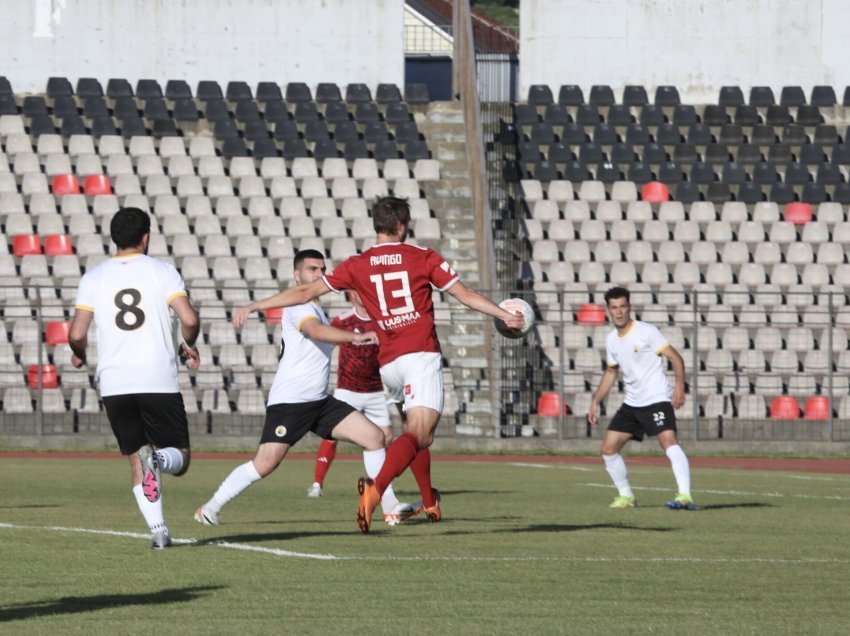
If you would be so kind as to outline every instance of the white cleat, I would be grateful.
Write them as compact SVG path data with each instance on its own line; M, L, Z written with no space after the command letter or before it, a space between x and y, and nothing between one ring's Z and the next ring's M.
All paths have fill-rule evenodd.
M421 507L421 503L412 504L410 503L399 502L389 513L384 513L384 520L387 525L392 526L398 525L403 521L417 514Z
M219 523L218 515L210 511L205 510L201 507L196 510L194 515L194 519L199 523L203 525L218 525Z
M323 493L322 486L318 482L314 482L308 490L307 495L308 498L316 498L321 497Z
M171 543L170 535L167 529L161 532L151 534L151 549L156 550L163 549L169 547Z

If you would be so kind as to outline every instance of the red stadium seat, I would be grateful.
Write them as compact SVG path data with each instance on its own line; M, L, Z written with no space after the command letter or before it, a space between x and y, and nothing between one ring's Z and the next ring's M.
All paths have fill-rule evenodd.
M813 396L808 398L804 407L804 419L809 420L828 420L830 417L830 410L829 399L824 396Z
M604 325L606 321L606 317L604 308L598 305L592 304L585 304L580 307L577 313L577 320L579 325L596 326L600 326Z
M54 365L42 365L42 384L43 388L56 388L59 384L59 378ZM38 381L39 369L38 365L30 365L28 368L28 384L30 388L38 389Z
M560 394L553 392L543 392L539 397L537 405L537 415L543 417L559 417L561 413L567 415L567 407L565 402L562 402Z
M797 400L791 396L778 396L773 399L770 408L770 417L773 419L787 419L785 420L798 419L800 416L800 409Z
M34 234L29 234L25 235L16 235L13 239L13 252L15 256L33 255L42 254L42 248L39 236Z
M70 327L70 321L57 321L55 322L47 322L45 329L45 337L47 344L52 345L63 344L67 344Z
M84 193L87 195L107 195L112 194L112 190L111 185L107 176L94 174L86 176L84 183Z
M52 182L52 193L57 196L80 193L80 185L76 176L69 174L61 174L54 176Z
M49 235L45 237L44 248L44 253L49 256L62 255L69 255L73 254L73 249L70 237L63 235Z
M644 185L641 192L641 197L643 201L651 203L662 203L670 200L669 190L665 184L660 182L652 181Z
M799 225L805 224L812 221L813 217L812 207L810 203L796 202L787 203L785 210L784 221Z
M264 322L280 322L283 311L283 308L272 308L274 309L269 309L263 312L263 318Z

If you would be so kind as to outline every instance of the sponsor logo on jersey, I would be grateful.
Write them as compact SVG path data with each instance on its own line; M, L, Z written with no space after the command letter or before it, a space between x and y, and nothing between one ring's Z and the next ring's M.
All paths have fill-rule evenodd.
M442 270L450 275L454 276L457 274L456 273L450 265L445 261L439 266Z
M404 395L408 397L409 399L413 399L414 397L412 386L410 384L406 384L404 387Z
M381 329L386 330L392 329L399 326L409 324L415 322L421 317L420 312L417 311L408 313L381 320L376 320Z
M395 254L386 254L370 256L370 266L389 265L402 265L402 255L397 253Z

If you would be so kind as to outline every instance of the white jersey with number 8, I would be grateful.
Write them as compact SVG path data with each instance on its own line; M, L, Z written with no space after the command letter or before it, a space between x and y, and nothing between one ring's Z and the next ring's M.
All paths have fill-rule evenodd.
M134 255L127 257L114 257L100 264L81 278L76 301L76 309L93 312L97 338L98 362L97 372L101 396L147 393L177 393L179 387L172 318L168 304L177 296L187 295L183 279L172 265L144 255Z

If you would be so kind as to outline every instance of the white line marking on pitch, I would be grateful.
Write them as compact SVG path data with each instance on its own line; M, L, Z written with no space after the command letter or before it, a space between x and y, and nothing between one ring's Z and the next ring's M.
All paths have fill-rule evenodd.
M755 492L728 490L701 489L692 491L694 492L723 495L748 496L757 497L780 498L788 497L789 498L814 499L850 501L850 497L835 495L818 495L796 494L788 494L772 492ZM669 492L669 488L632 486L632 490L658 491ZM589 487L612 488L612 484L592 483L585 483L580 485Z
M678 563L734 564L743 563L789 565L834 564L844 565L850 564L849 559L797 558L742 558L658 557L615 557L593 556L528 556L506 557L477 557L430 555L409 557L388 555L374 556L339 556L328 554L307 553L215 540L180 539L172 537L172 542L176 544L215 547L267 554L275 556L331 561L371 561L424 562L432 561L449 562L578 562L601 563ZM0 529L25 530L38 530L52 532L78 533L149 540L150 535L136 532L54 526L43 526L23 525L0 522Z
M595 469L582 466L577 466L549 464L527 463L523 463L513 462L506 465L517 467L537 468L544 469L551 469L556 468L564 470L570 470L582 472L593 472Z

